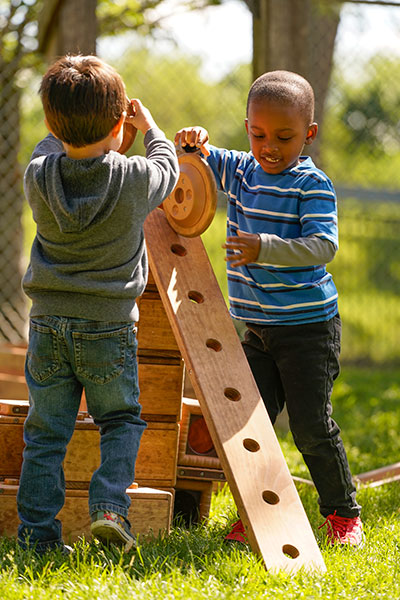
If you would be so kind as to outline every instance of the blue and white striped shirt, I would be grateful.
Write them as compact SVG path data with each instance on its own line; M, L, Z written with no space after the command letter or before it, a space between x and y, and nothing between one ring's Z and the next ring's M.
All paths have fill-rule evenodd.
M328 240L338 248L336 195L332 183L323 172L316 167L310 157L302 157L300 164L273 175L264 172L251 153L225 150L210 146L211 154L207 160L216 178L218 187L228 195L227 236L235 236L238 229L245 232L274 234L282 238L296 238L315 236ZM234 268L228 264L227 270L230 312L234 318L264 325L294 325L328 320L337 313L337 291L331 275L324 264L299 267L290 267L277 264L252 263L241 267Z

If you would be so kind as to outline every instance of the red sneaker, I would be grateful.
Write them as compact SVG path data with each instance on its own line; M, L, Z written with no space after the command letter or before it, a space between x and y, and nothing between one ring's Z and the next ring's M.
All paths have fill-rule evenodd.
M240 519L233 524L230 532L224 539L225 541L232 542L237 542L245 544L249 544L247 537L242 521Z
M327 516L325 521L319 528L327 525L328 527L327 533L328 543L332 545L338 543L343 545L348 544L348 545L361 547L364 541L363 526L360 517L347 518L338 516L337 517L336 512Z

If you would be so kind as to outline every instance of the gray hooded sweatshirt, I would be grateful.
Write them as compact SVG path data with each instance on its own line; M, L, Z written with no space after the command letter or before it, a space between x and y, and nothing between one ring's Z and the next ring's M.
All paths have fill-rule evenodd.
M67 157L60 141L50 134L36 146L24 177L24 189L37 226L37 232L32 246L30 263L23 279L23 289L32 301L31 316L54 315L104 321L138 321L138 311L135 299L142 294L147 281L148 266L143 227L146 216L168 196L178 182L179 168L174 147L161 130L155 127L146 132L144 139L146 157L136 156L128 157L112 151L100 157L77 160Z

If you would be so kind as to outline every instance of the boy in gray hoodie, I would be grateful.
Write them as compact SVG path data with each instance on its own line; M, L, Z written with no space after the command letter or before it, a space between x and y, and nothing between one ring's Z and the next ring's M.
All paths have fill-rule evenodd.
M140 416L136 353L137 344L135 323L139 318L136 298L142 294L147 280L148 266L143 229L145 217L164 200L176 185L179 171L174 146L157 126L150 112L136 99L131 101L133 116L127 116L127 101L124 83L116 71L96 56L77 56L61 57L44 75L40 90L49 135L37 145L25 173L24 186L37 228L28 269L23 279L23 288L31 300L29 343L25 371L29 390L30 406L24 429L25 448L17 501L20 521L18 540L22 547L34 547L38 553L58 547L65 551L60 522L56 517L65 501L65 483L62 465L67 445L73 433L82 393L85 388L88 409L100 431L101 464L92 477L89 490L89 508L92 534L101 540L123 544L128 551L134 542L127 516L130 502L125 490L133 483L135 462L142 433L146 425ZM118 152L124 138L124 122L134 126L143 134L147 157L135 156L128 158Z

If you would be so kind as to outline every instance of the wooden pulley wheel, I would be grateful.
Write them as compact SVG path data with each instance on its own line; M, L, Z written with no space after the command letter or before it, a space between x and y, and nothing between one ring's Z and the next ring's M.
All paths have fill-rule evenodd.
M125 122L123 126L124 128L124 133L122 142L120 147L118 150L119 153L124 154L127 152L132 145L136 137L137 132L137 128L130 124ZM132 116L134 115L134 110L131 102L129 98L127 98L127 115Z
M186 153L179 156L180 174L178 182L172 193L166 199L162 204L168 221L172 228L179 234L186 237L195 237L200 235L208 228L214 217L217 205L217 192L215 179L211 169L205 160L198 153Z

